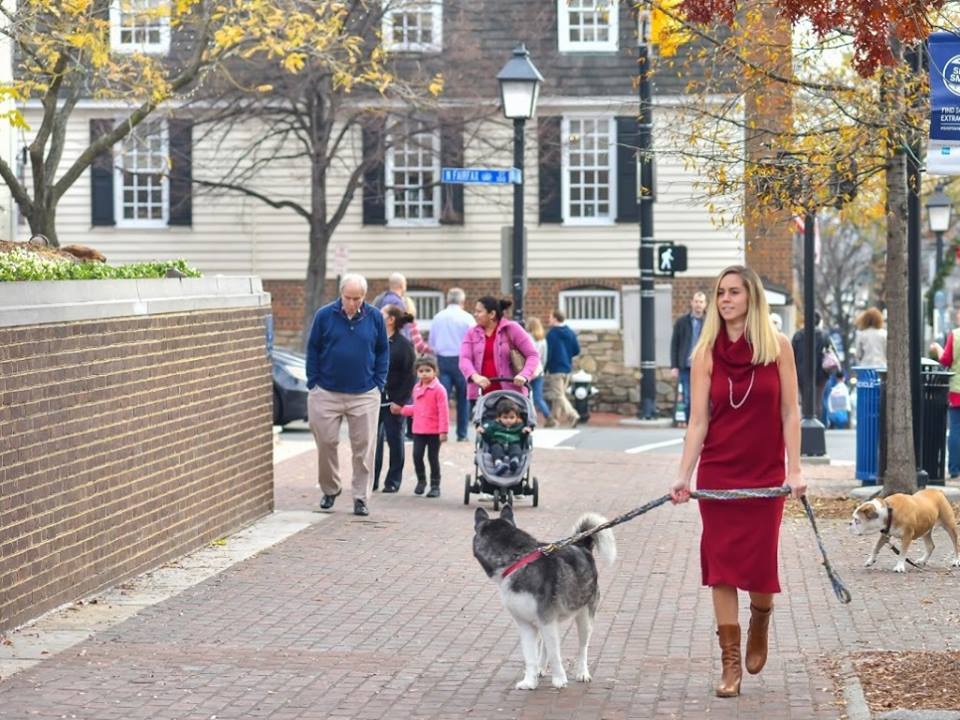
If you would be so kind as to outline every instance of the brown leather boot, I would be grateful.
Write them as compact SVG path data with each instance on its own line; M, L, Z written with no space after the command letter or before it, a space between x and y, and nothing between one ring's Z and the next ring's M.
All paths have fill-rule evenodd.
M764 666L767 658L768 646L768 633L769 623L773 607L764 609L759 608L751 603L750 607L751 615L748 632L745 663L747 671L751 674L758 674Z
M719 642L721 649L722 676L719 684L716 689L716 696L721 697L739 697L742 676L740 643L741 639L741 630L739 624L726 624L718 626Z

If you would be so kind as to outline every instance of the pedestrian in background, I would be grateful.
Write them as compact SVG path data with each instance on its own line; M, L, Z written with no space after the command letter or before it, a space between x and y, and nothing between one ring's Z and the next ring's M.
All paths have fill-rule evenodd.
M308 421L318 449L318 481L322 494L321 509L331 509L342 488L338 459L339 434L343 418L347 421L353 458L352 488L355 515L369 515L368 504L372 485L377 425L382 392L385 385L389 361L389 343L382 313L364 301L367 290L367 280L359 274L345 274L340 283L340 298L316 311L307 344Z
M581 418L570 402L567 396L567 388L569 384L573 360L581 351L576 333L566 325L564 312L558 308L553 310L550 317L550 329L546 334L547 348L547 360L544 379L544 396L550 407L550 415L546 422L546 428L569 422L575 428Z
M470 411L467 399L467 381L459 367L461 348L466 334L476 323L474 317L464 310L465 294L461 288L453 287L447 291L446 297L447 307L435 315L430 324L430 342L436 353L439 371L439 378L447 393L456 403L456 435L458 441L466 441L467 437Z
M787 480L796 499L806 492L800 464L800 420L793 352L786 337L773 330L761 281L755 272L743 266L730 266L719 274L698 343L693 349L691 415L676 480L669 489L673 503L688 502L693 468L698 467L697 490L780 487ZM702 583L711 588L723 670L716 692L719 697L739 696L742 676L738 589L749 592L751 615L746 648L746 668L753 675L763 668L767 655L768 627L773 607L773 594L781 592L778 576L778 547L784 497L698 502L702 522L701 551Z
M832 344L821 327L821 317L819 312L815 312L813 325L814 339L814 400L813 417L822 419L823 413L824 389L832 368L828 371L823 365L824 354L829 349L832 353ZM794 334L791 344L797 372L797 376L800 398L804 396L805 390L810 383L810 375L805 362L804 337L808 329L806 325Z
M956 315L957 327L947 335L946 346L942 347L937 343L931 343L930 348L938 359L941 365L953 371L949 382L948 401L948 472L951 479L960 478L960 308Z
M544 327L538 317L531 317L527 323L527 328L532 338L540 358L540 364L531 382L531 391L535 408L543 415L544 421L550 416L550 408L543 396L544 376L548 351Z
M389 367L380 408L374 471L373 490L377 490L383 462L383 448L385 440L389 450L389 465L383 486L383 493L395 493L400 489L405 458L404 435L403 429L404 418L390 412L389 407L392 402L402 406L409 402L416 379L414 366L416 355L413 345L401 332L404 326L412 322L413 317L392 303L381 310L384 320L390 347L389 354Z
M440 496L441 473L439 459L440 444L447 441L449 426L449 413L447 393L437 377L437 361L431 356L422 356L416 360L416 369L418 381L413 390L413 404L404 405L394 404L389 407L392 414L413 417L413 456L417 482L414 493L418 495L422 495L426 487L426 471L424 461L424 455L427 450L430 467L430 490L426 497L433 498Z
M682 392L684 403L684 412L681 420L677 423L679 427L686 427L689 417L690 395L690 370L691 362L690 358L692 351L699 339L703 324L703 317L706 306L706 295L702 292L695 292L690 301L690 311L679 317L675 323L671 339L671 375L677 382L677 392L678 398Z
M407 287L407 282L405 276L398 272L393 272L388 279L388 289L376 297L373 302L374 306L381 309L387 305L396 305L402 309L406 309L404 298Z
M884 326L883 317L879 309L872 307L863 311L854 322L858 329L855 337L854 350L857 360L857 364L861 366L886 368L887 362L886 352L887 342L887 332Z

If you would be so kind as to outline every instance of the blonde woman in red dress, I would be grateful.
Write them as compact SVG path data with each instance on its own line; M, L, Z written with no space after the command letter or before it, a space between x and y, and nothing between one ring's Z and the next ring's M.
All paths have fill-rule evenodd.
M731 266L720 272L699 340L693 351L691 413L678 474L670 492L674 503L688 502L692 474L698 460L697 489L773 488L788 483L795 498L806 492L800 465L800 416L795 363L790 341L772 327L762 284L755 272L743 266ZM756 675L766 662L768 629L775 593L781 592L778 577L778 544L784 497L698 502L702 521L701 554L702 583L711 587L723 668L716 694L721 697L739 696L742 674L738 590L749 592L750 620L746 651L747 671Z

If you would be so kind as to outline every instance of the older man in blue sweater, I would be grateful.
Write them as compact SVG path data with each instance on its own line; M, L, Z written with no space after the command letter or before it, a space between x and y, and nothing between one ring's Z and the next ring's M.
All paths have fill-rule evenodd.
M331 509L342 489L338 459L339 434L343 418L347 420L353 458L352 489L355 515L367 516L372 483L378 413L389 364L389 343L381 312L364 301L367 290L366 278L355 274L347 274L341 279L339 299L320 308L315 314L308 342L306 364L309 393L308 417L318 450L318 481L322 494L321 509Z

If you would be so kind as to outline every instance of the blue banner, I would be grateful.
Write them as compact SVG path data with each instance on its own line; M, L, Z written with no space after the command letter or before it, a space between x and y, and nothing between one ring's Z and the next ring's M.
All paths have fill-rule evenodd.
M929 36L931 105L931 115L930 138L934 140L960 141L960 37L949 32L939 32Z

